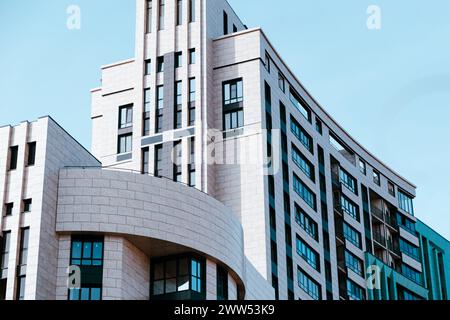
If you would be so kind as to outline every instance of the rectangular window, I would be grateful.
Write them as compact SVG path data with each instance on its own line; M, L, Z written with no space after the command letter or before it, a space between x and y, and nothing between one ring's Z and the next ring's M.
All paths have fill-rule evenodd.
M154 165L154 176L158 177L162 177L162 172L163 174L162 167L162 145L159 145L155 146Z
M237 26L233 24L233 33L237 32L238 30Z
M278 81L279 87L284 93L285 91L285 79L282 73L280 71L278 74Z
M345 250L345 263L346 267L347 267L357 274L361 276L364 276L363 269L363 264L362 260L361 260L347 250Z
M189 64L191 65L196 63L196 52L195 48L193 48L189 50Z
M158 133L162 132L163 126L163 118L164 98L164 87L162 86L158 86L157 89L157 95L156 114L156 118L155 129L156 133Z
M317 210L316 197L316 195L298 178L296 174L293 174L293 186L294 190L305 202L305 203L309 205L312 209Z
M151 67L152 67L151 63L151 59L147 59L146 61L145 59L145 75L150 75L151 73Z
M415 246L407 241L403 239L400 239L400 251L404 253L417 261L421 262L420 261L419 248Z
M6 203L5 206L5 216L11 216L13 212L14 203Z
M189 176L189 183L188 181L189 186L194 187L195 187L195 137L191 137L190 140L189 148L190 156L188 168Z
M175 55L175 68L179 68L182 67L182 52L176 52Z
M292 132L307 150L312 154L313 154L313 140L311 136L307 133L295 119L291 116L291 130Z
M366 163L360 159L359 160L359 166L360 172L364 175L366 175L367 171L366 167Z
M380 173L374 170L373 171L373 181L376 185L380 186L381 182L380 184Z
M25 286L26 276L18 276L17 279L16 296L16 300L24 300L25 298Z
M177 0L177 6L176 10L177 10L176 20L176 24L177 26L182 25L183 21L183 15L182 4L183 4L182 0Z
M295 203L296 216L296 220L297 224L299 224L302 229L315 240L318 241L318 224L305 212L296 204Z
M19 261L18 265L19 267L27 265L28 254L29 236L29 231L30 231L29 227L25 227L27 228L21 228L20 233L20 246L19 257ZM21 276L25 274L20 273Z
M31 143L27 143L27 165L29 166L33 166L35 165L36 151L36 142L29 142Z
M315 176L314 167L311 162L307 160L305 156L300 152L294 144L292 144L292 159L295 164L301 169L304 174L314 182L315 180Z
M118 154L127 153L131 152L132 150L132 133L128 133L130 134L119 135L118 138Z
M31 212L32 208L32 199L27 199L23 200L23 212Z
M174 129L178 129L182 127L182 82L178 81L175 86L176 88L175 106Z
M350 300L364 300L365 298L364 289L363 289L352 281L348 279L347 282L347 294Z
M323 130L322 123L317 117L316 120L316 131L321 135L323 134Z
M228 300L228 274L226 270L220 266L217 266L217 300Z
M9 261L9 254L10 248L11 232L9 231L4 231L3 234L3 238L1 250L0 265L0 279L4 279L7 277L7 273Z
M144 112L150 112L151 108L151 90L150 88L146 88L145 90L144 88Z
M298 284L301 289L309 295L312 299L316 300L320 300L321 298L321 288L319 284L309 276L299 267L298 266L297 274L298 280Z
M225 82L223 85L223 98L224 104L223 109L223 113L224 131L238 128L243 127L244 123L244 115L242 101L243 103L243 84L242 79Z
M420 285L422 284L422 278L421 273L404 264L402 264L402 274L409 279L416 283Z
M127 106L123 106L119 107L119 129L123 129L125 128L132 127L133 123L133 105L125 105Z
M71 265L86 266L103 266L103 241L99 239L100 240L92 240L73 240L71 246Z
M404 210L406 212L414 216L413 201L412 197L408 196L407 194L400 190L398 190L398 201L400 209Z
M159 72L157 73L164 72L164 56L161 56L157 58L157 72Z
M226 12L224 10L223 15L223 34L226 35L228 34L228 16Z
M148 89L144 89L144 105L143 124L143 135L147 137L150 133L150 120L151 100L151 92L149 87Z
M195 22L196 18L195 9L195 0L189 0L189 22Z
M354 245L359 248L362 249L362 247L361 234L348 224L345 221L343 224L343 230L344 238L346 239Z
M165 0L159 0L159 30L164 30L164 26L165 10Z
M406 230L415 235L416 233L415 222L407 218L407 217L400 213L398 213L397 216L397 221L400 227L401 227Z
M311 123L311 111L304 100L295 92L292 90L290 90L290 100L294 107L299 111L301 115Z
M320 272L320 258L317 252L316 252L308 245L298 236L297 235L296 243L297 251L298 255L302 257L308 264L316 270Z
M12 146L14 147L10 147L9 152L10 150L10 157L9 166L9 170L13 170L17 169L18 153L18 146Z
M146 27L146 31L147 33L151 33L152 31L152 8L153 8L152 4L152 0L148 0L147 3L147 8Z
M173 157L174 161L173 166L173 180L176 182L182 182L182 147L181 140L179 141L174 142L173 149Z
M195 78L191 78L190 80L189 78L189 95L188 114L189 118L188 120L189 126L191 126L195 125L195 119L196 115L195 110L196 106L195 102L196 98L196 89Z
M395 197L395 187L393 183L389 181L388 182L388 191L390 195Z
M148 174L149 172L149 147L147 147L142 149L142 164L141 173L144 174Z
M358 194L357 191L357 186L356 179L351 176L348 172L341 168L339 170L339 178L341 183L349 190L356 195Z
M360 220L359 214L359 210L357 206L350 200L345 196L343 195L341 195L340 200L341 208L343 211L343 212L347 214L359 222Z
M264 64L266 69L268 73L270 73L271 63L270 64L271 59L269 54L268 53L268 52L265 53L265 57Z

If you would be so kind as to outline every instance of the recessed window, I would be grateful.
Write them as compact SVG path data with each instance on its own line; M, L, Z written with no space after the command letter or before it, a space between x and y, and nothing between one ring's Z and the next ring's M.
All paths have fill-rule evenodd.
M362 242L361 238L361 234L348 224L345 222L343 222L343 232L344 238L353 244L357 247L361 249L362 247L361 242Z
M216 277L217 281L217 300L228 300L228 272L222 267L218 265L217 268L217 273Z
M295 164L301 169L306 176L314 182L315 180L315 176L314 167L310 161L306 158L294 144L292 144L292 159Z
M29 142L31 143L27 143L27 165L29 166L33 166L35 165L36 151L36 142Z
M380 186L381 182L380 181L380 173L374 170L373 171L373 181L376 185Z
M195 1L197 0L189 0L189 22L195 22L196 18L195 9L196 9L196 5Z
M363 262L353 254L347 250L345 250L345 263L348 268L354 272L362 277L364 276L363 267Z
M284 93L285 91L285 79L282 73L280 71L278 75L278 81L279 87Z
M399 190L398 191L398 201L400 209L412 215L414 215L413 203L413 199L405 193Z
M298 283L299 287L313 299L316 300L320 300L321 298L321 286L314 280L304 271L299 267L298 266L297 275Z
M147 59L146 61L145 59L145 75L150 75L151 73L151 59Z
M176 17L176 24L177 26L182 25L183 21L183 8L182 10L183 1L181 0L177 0L177 4L176 8L177 12Z
M31 212L32 208L32 199L27 199L23 200L23 212Z
M157 58L157 72L159 72L157 73L164 72L164 56L161 56Z
M165 10L165 0L159 0L159 30L164 30Z
M11 216L13 212L14 204L15 203L6 203L5 206L5 216Z
M293 188L294 190L305 202L307 204L314 210L317 210L317 203L316 196L301 180L294 172L293 177Z
M147 3L147 9L146 26L146 31L147 33L151 33L152 31L152 14L153 4L152 0L148 0Z
M320 259L319 254L315 251L302 239L297 235L296 244L297 250L297 254L303 258L311 267L320 272Z
M188 120L189 126L191 126L195 125L195 120L196 114L195 109L196 111L196 102L195 104L196 98L196 85L195 78L191 78L190 80L189 78L189 106L188 104L189 111L188 115L189 119Z
M389 181L388 182L388 191L390 195L395 197L395 187L393 183Z
M132 133L128 133L130 134L119 135L118 138L118 151L116 151L120 154L124 153L128 153L132 151Z
M176 52L175 55L175 68L179 68L182 67L182 52Z
M313 141L312 137L307 133L295 119L291 116L291 131L295 136L308 151L312 154L313 154L313 147L314 149Z
M236 33L238 31L238 27L237 29L236 25L233 24L233 33Z
M163 174L162 167L162 145L157 145L156 147L155 145L154 164L154 176L158 177L162 177L162 172Z
M195 48L193 48L189 50L189 64L191 64L191 65L196 63L196 52Z
M360 221L359 210L358 206L354 203L348 198L342 194L341 193L340 202L342 212L346 213L347 214L359 222Z
M226 35L228 34L228 16L226 12L224 10L223 15L223 34Z
M348 279L347 280L347 294L350 299L355 300L364 300L365 298L365 296L364 289L362 288L352 281Z
M189 183L188 181L189 186L194 187L195 187L195 141L195 137L191 137L189 143L189 153L190 153L188 169L189 175Z
M295 203L296 217L295 216L296 221L305 232L315 240L318 241L318 225L305 211L300 208L300 206Z
M148 174L149 172L149 147L147 147L142 149L142 162L141 173L144 174Z
M16 300L25 300L25 284L26 276L25 272L26 268L21 268L27 265L28 254L29 234L30 229L27 227L25 228L21 228L20 233L20 244L19 255L18 272L17 277L16 296Z
M157 97L156 114L156 118L155 129L156 133L158 133L162 132L163 126L163 118L164 98L164 87L162 86L158 86L157 89Z
M10 242L11 238L11 231L4 231L3 233L3 237L2 242L0 242L2 244L1 248L0 265L0 279L4 279L7 278L7 273L9 261Z
M224 130L229 130L238 128L243 127L244 123L244 115L242 101L243 103L243 84L242 79L241 79L231 81L223 83L223 97L224 101L223 112Z
M321 136L323 132L322 123L317 117L316 120L316 130Z
M294 106L307 121L311 123L311 111L304 100L294 91L291 88L290 93L290 100L291 102Z
M182 127L182 81L177 81L175 87L176 87L175 106L174 125L174 129L178 129Z
M366 163L360 159L359 160L359 166L360 172L364 175L366 175L367 171L366 167Z
M132 127L133 123L133 105L126 105L128 106L123 106L119 108L119 129L122 129Z
M357 184L356 179L352 176L345 170L341 168L339 168L339 179L340 183L353 193L357 195L358 194L357 189Z
M13 170L17 169L18 153L18 146L13 146L9 148L10 153L9 170Z
M179 141L174 142L173 151L173 162L174 160L173 167L173 180L176 182L182 182L182 147L181 140Z

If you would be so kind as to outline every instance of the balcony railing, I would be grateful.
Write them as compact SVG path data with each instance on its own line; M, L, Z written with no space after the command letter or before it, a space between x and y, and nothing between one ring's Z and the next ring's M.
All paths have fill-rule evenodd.
M372 214L379 218L380 219L384 221L384 214L382 210L374 206L371 206L371 210Z

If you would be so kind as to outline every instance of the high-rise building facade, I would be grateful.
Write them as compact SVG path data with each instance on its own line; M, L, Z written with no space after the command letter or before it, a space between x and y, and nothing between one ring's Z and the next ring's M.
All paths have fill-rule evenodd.
M48 225L43 214L35 215L55 243L54 278L48 276L47 296L27 283L24 298L92 299L266 299L337 300L445 298L443 293L430 295L430 290L443 292L443 280L448 281L438 264L430 268L430 257L441 257L423 247L435 237L417 234L413 203L416 187L374 156L347 133L307 91L286 64L260 28L248 29L225 0L137 0L135 58L102 67L102 86L92 91L92 155L79 162L61 161L55 189L41 189L56 198L55 225ZM7 298L13 298L21 281L13 270L1 281ZM7 224L3 224L2 253L9 255L11 243L20 243L17 233L9 235ZM9 137L0 157L2 168L16 152ZM81 272L81 284L67 288L69 270ZM12 196L5 199L4 212L11 212ZM5 171L5 181L0 187L9 188ZM421 280L424 274L432 280L426 283ZM11 215L21 220L21 213ZM10 254L9 265L15 266ZM424 249L428 260L422 260ZM56 151L47 147L48 154Z

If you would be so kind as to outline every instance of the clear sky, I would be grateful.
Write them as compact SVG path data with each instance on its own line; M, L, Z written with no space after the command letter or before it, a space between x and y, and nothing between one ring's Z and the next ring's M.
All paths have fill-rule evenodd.
M261 26L279 52L309 91L330 114L354 137L384 162L418 186L415 204L416 215L449 239L450 236L450 133L450 0L425 0L347 0L343 1L321 0L229 0L237 13L249 27ZM134 57L135 0L0 0L0 124L15 124L24 120L31 120L49 114L85 146L90 147L90 89L100 85L100 65ZM77 4L81 10L81 30L68 30L66 26L68 5ZM366 11L369 5L377 5L381 10L381 30L368 30L366 23L368 15Z

